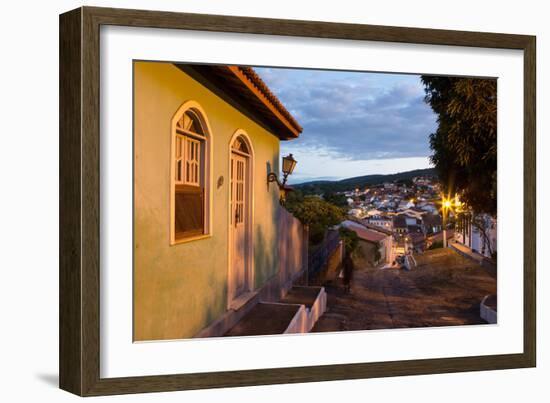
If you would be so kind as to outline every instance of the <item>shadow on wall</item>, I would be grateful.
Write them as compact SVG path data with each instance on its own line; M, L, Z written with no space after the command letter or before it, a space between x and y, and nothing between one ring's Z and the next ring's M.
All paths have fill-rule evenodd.
M227 304L228 293L227 286L221 290L216 286L219 282L219 278L217 278L215 272L211 271L209 274L209 278L208 282L209 286L209 290L204 294L210 296L210 301L204 301L207 308L203 315L204 315L204 319L202 323L205 323L209 325L216 321L226 310ZM202 329L200 329L193 332L195 333Z
M266 163L266 174L265 178L269 177L268 176L272 171L271 163L272 162L268 161ZM271 183L267 181L267 178L266 180L267 191L269 192Z
M254 259L255 281L255 288L259 288L273 275L277 272L276 247L274 243L268 241L260 226L256 226L254 233L255 238L254 241Z
M266 161L266 173L264 177L265 178L268 192L272 191L271 190L271 186L276 186L276 185L267 181L268 175L271 173L275 173L279 179L279 169L277 164L272 165L271 161ZM278 203L279 202L278 197L278 192L274 191L270 194L274 197L276 202Z
M359 244L356 250L354 251L352 256L355 264L359 267L367 267L371 268L376 266L375 257L377 247L369 242L359 241Z
M279 264L280 270L279 277L283 285L292 280L306 267L307 257L307 234L304 230L303 224L289 212L284 208L280 208L278 223L279 242L278 246L279 254Z
M278 193L276 190L276 184L267 182L268 173L274 172L272 161L266 161L266 172L264 177L266 185L266 189L271 207L266 209L271 212L271 225L268 227L274 230L272 234L266 233L266 228L262 228L262 226L256 225L253 232L254 240L254 258L255 288L261 287L273 276L277 274L278 270L278 258L277 239L279 235L277 228L279 217L280 208L279 204Z

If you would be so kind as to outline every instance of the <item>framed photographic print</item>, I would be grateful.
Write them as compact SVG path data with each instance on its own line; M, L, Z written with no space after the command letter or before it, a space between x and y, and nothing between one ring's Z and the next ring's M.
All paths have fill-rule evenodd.
M83 7L60 15L60 388L82 396L531 367L536 364L535 283L535 37L517 35Z

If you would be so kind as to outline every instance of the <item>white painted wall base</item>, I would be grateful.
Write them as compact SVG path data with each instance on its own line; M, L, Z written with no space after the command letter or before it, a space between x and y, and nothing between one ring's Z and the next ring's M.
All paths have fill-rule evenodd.
M487 323L492 324L496 324L497 322L497 311L487 306L485 303L489 296L490 295L486 296L485 296L480 304L480 314L481 318L485 320Z
M284 333L306 333L310 332L319 318L323 315L326 310L327 300L327 295L323 286L321 287L318 295L313 305L309 309L305 305L301 305L300 308L292 320Z

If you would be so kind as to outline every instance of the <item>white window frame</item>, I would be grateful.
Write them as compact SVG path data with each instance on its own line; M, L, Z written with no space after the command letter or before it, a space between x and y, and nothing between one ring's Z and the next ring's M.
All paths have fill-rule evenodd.
M175 184L201 187L202 168L201 145L204 143L206 149L207 138L196 133L186 131L176 128L175 139L175 144L174 167L176 175L174 179Z
M178 109L172 119L171 125L170 176L170 187L169 191L170 199L170 213L169 233L170 246L206 238L212 236L212 213L213 197L211 189L213 181L212 157L213 144L212 131L206 113L199 103L193 100L190 100L183 103ZM204 192L203 205L204 217L204 225L203 234L177 239L175 232L175 189L177 185L199 186L202 177ZM197 176L191 180L187 180L185 175L186 171L185 166L186 162L186 140L193 142L199 142L203 143L203 153L200 152L201 146L198 147L198 155L191 165L198 164ZM204 132L204 136L178 127L178 121L189 111L196 115ZM176 177L176 164L179 159L182 165L179 179ZM177 154L178 139L181 139L181 154Z

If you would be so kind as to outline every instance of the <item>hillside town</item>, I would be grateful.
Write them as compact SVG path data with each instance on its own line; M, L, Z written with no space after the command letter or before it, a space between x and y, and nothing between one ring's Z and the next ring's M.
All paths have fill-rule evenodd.
M323 240L317 245L310 245L309 260L310 283L324 285L329 295L328 313L323 316L314 331L327 331L340 329L343 325L346 329L422 326L425 322L433 326L496 322L496 297L492 294L482 295L488 291L494 292L496 273L497 219L489 214L474 214L457 196L450 198L443 195L440 182L436 176L418 176L408 180L386 181L366 187L330 194L305 196L332 203L336 200L342 200L343 219L327 231ZM353 273L347 275L345 257L349 253L352 261ZM462 314L457 314L459 300L470 301ZM350 248L345 239L352 232L357 245ZM442 307L442 314L433 316L433 304ZM376 304L378 298L386 302L381 305Z
M379 245L379 251L375 253L378 259L368 259L372 265L386 268L410 264L407 257L440 247L457 244L467 247L472 253L489 259L494 257L496 249L496 220L488 215L479 216L474 220L456 208L443 211L440 183L435 176L414 177L411 181L385 182L362 189L357 188L352 191L338 192L337 196L344 196L347 204L347 218L340 225L356 232L362 242ZM323 199L323 194L317 196ZM444 219L446 224L444 229L443 224Z
M404 183L400 184L387 182L361 190L357 189L345 193L350 208L348 214L358 220L350 224L348 220L344 225L355 228L359 223L365 227L361 232L360 238L372 232L377 232L385 235L390 238L391 253L383 258L385 264L395 264L395 259L406 254L411 251L420 252L441 241L442 221L438 205L440 189L439 184L434 177L414 177L410 184Z

